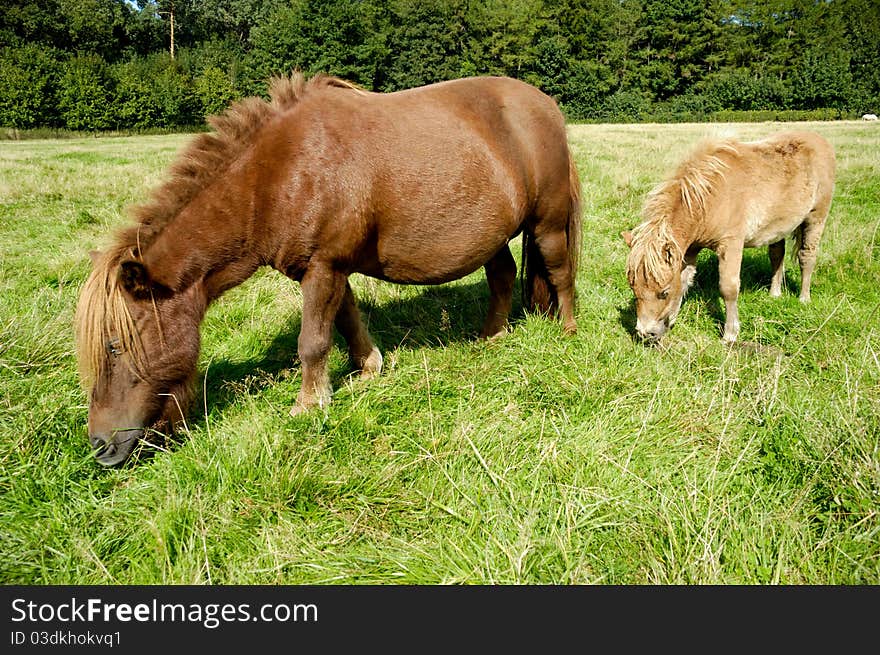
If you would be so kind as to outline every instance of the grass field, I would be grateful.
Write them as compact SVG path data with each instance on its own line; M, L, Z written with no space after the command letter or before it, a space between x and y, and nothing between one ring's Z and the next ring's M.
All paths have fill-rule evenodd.
M122 468L106 470L95 462L86 441L87 400L77 381L71 324L78 291L89 271L88 250L106 244L128 204L143 200L189 135L0 142L0 582L31 584L848 584L880 584L880 128L869 123L799 123L826 136L838 150L838 182L808 307L798 303L799 271L788 258L787 289L781 299L769 299L767 249L745 251L739 346L723 347L714 253L700 255L697 283L661 350L634 342L632 296L624 275L626 248L618 233L637 224L644 196L700 137L721 131L752 139L793 125L572 125L569 134L582 177L585 235L578 284L578 336L565 339L557 322L516 312L511 334L490 343L475 341L489 297L482 271L442 287L404 287L355 276L351 279L372 333L385 355L386 371L368 384L350 379L344 351L335 347L330 364L336 394L330 408L297 418L287 416L301 380L295 351L302 303L298 286L267 269L218 300L205 318L197 400L184 434L162 446L144 447Z

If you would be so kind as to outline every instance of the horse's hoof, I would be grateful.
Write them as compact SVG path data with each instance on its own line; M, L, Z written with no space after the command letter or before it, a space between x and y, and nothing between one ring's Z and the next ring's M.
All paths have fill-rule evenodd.
M308 412L316 408L325 408L330 404L332 396L331 392L314 398L309 398L307 402L303 402L302 395L298 397L294 405L288 414L292 417L296 417Z
M564 325L563 332L566 336L572 336L577 334L577 326L575 323L572 323Z
M370 379L380 374L382 370L384 361L381 353L378 348L374 347L368 357L366 358L361 366L361 371L360 378L364 380Z
M506 335L508 331L508 326L504 325L497 329L489 331L485 330L481 331L479 338L482 340L493 341L498 339Z
M290 409L289 415L292 417L296 417L301 415L309 411L312 408L307 406L297 403Z

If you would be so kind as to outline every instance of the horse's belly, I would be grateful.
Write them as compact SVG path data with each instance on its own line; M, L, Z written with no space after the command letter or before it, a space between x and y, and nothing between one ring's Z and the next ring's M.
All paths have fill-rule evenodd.
M360 271L364 274L398 283L411 284L439 284L462 278L480 268L502 248L507 246L508 234L497 234L477 240L468 239L461 236L438 234L426 239L403 238L379 240L376 256L365 262Z
M799 225L803 222L806 211L786 212L759 211L747 214L744 242L744 247L759 247L778 242L790 236Z
M744 242L744 247L760 247L777 242L786 238L792 233L800 221L791 224L787 223L774 223L770 225L762 226L747 233Z

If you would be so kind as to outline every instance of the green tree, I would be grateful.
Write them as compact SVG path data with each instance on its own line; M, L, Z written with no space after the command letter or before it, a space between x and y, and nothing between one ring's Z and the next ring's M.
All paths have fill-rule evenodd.
M34 43L0 49L0 125L22 129L55 125L57 121L56 98L55 98L60 70L59 52L52 48Z
M717 58L713 56L719 29L711 5L703 0L645 0L643 7L643 23L638 32L637 55L639 62L638 70L641 78L638 87L650 91L655 98L663 99L686 92L708 74Z
M392 26L388 34L387 49L389 54L384 83L379 87L383 90L402 89L459 77L462 71L474 71L477 67L468 62L465 54L468 42L467 3L460 0L394 0L391 4L391 16Z
M852 93L852 108L860 112L880 113L880 3L875 0L837 0L834 4L841 17L844 28L846 43L851 54L850 63L853 84Z
M218 114L228 107L230 103L240 98L240 94L226 72L216 67L207 67L194 79L195 93L200 105L200 111L203 116Z
M370 88L376 87L381 71L379 64L387 54L382 32L377 26L382 20L382 4L378 2L352 2L348 0L298 0L287 6L274 10L263 23L252 30L248 66L252 89L271 75L288 73L295 68L310 74L321 72L336 75Z
M522 78L534 69L537 46L546 27L544 0L484 0L468 4L465 22L461 26L466 32L462 48L463 70L470 74L505 75Z
M112 94L109 88L110 80L106 63L98 55L88 54L74 57L64 64L58 91L58 109L61 120L68 129L93 131L106 129L111 126L110 110Z
M129 42L128 25L131 15L131 10L124 0L58 0L60 11L65 20L68 39L66 48L79 54L91 53L98 54L106 60L117 60L125 51Z
M832 108L844 109L848 108L853 95L849 53L845 51L831 52L814 49L805 51L794 70L791 83L793 104L796 109Z
M43 44L61 48L66 45L67 35L66 23L57 0L5 0L0 5L0 46L12 46L28 44Z

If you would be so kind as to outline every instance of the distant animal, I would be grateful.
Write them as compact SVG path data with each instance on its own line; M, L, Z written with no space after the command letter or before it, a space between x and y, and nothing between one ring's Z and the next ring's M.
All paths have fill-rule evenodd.
M110 247L93 255L93 269L80 293L75 322L78 364L85 389L89 392L88 435L98 461L106 466L122 463L148 429L170 432L187 414L200 347L199 327L211 302L267 265L301 284L303 305L298 347L303 380L291 414L329 403L332 391L327 366L334 325L346 340L352 364L365 378L380 373L383 359L361 319L348 278L353 272L402 284L442 284L484 267L490 291L489 309L480 336L489 338L506 332L517 268L507 242L522 233L524 308L561 317L565 333L575 333L575 282L580 244L580 180L568 145L564 118L554 100L529 84L503 77L465 78L387 94L368 92L338 78L320 75L307 79L297 72L271 80L270 99L246 98L210 121L214 131L197 136L172 164L169 177L144 205L135 208L133 224L121 230Z
M862 116L862 120L869 121L877 121L879 117L875 114L867 113Z
M722 339L729 344L736 341L740 328L737 304L743 249L768 245L772 274L769 291L772 297L781 296L784 273L785 238L795 234L801 277L800 301L809 303L811 282L820 241L832 201L836 165L833 147L822 137L812 132L783 132L758 141L705 140L678 167L674 174L650 192L643 209L643 222L629 232L620 233L630 248L626 262L626 276L635 296L637 334L645 341L657 343L674 323L687 290L694 281L698 253L705 247L717 252L720 290L726 313Z

